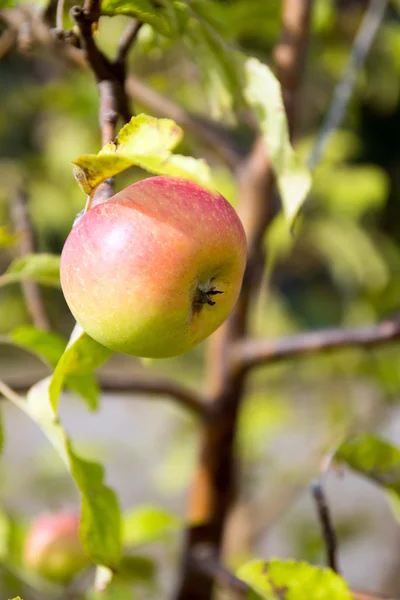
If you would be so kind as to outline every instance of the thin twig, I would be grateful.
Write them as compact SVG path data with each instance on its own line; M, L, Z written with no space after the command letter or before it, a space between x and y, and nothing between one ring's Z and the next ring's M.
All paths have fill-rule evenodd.
M312 353L318 353L352 347L369 348L400 340L400 316L387 320L375 325L362 327L348 328L343 327L323 329L319 331L302 333L273 340L265 340L249 339L237 342L232 348L232 358L237 367L247 369L265 364L298 357Z
M335 530L331 518L330 511L322 484L320 480L314 480L311 485L311 490L315 503L320 524L327 555L327 564L334 572L339 572L337 556L337 539Z
M371 0L356 36L349 59L334 93L330 108L319 131L311 152L307 162L310 168L314 168L320 160L326 146L331 136L340 126L344 118L357 78L359 72L371 47L384 16L388 5L388 0Z
M21 189L16 193L12 203L11 210L16 232L19 237L19 252L21 256L35 252L35 241L33 229L28 210L28 198L25 190ZM39 285L32 281L23 281L21 285L27 308L33 323L37 328L45 330L50 330L50 324L44 306Z
M114 63L121 63L125 64L129 51L136 40L138 34L142 25L142 24L138 19L133 19L128 25L126 29L120 38L116 55Z

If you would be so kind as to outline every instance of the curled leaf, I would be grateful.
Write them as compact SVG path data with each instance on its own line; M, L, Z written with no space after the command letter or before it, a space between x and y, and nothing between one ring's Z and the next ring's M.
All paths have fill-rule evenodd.
M105 145L97 155L83 155L73 161L75 177L84 192L89 194L103 181L133 166L137 166L155 174L175 176L190 179L206 187L210 187L211 183L210 169L204 160L170 153L182 138L182 130L175 122L169 119L158 119L142 114L132 118L130 122L121 129L115 141Z

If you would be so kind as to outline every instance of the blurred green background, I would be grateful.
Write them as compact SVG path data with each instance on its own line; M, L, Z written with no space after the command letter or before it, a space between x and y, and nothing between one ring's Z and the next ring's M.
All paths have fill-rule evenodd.
M392 1L358 81L343 127L335 133L315 173L313 189L292 241L278 215L265 238L270 259L262 293L252 316L254 334L272 337L334 325L372 324L399 311L400 293L400 6ZM248 556L291 556L321 563L324 559L319 529L307 486L317 473L322 456L347 431L374 429L400 444L400 347L394 345L374 350L346 350L320 357L314 356L257 370L251 379L242 416L238 442L241 459L242 494L227 541L227 558L233 566ZM90 73L82 72L38 47L31 47L23 55L12 50L0 62L0 223L13 228L9 210L19 186L25 186L40 251L59 253L76 215L86 201L72 175L71 161L81 154L98 152L100 142L97 89ZM73 438L88 456L96 456L106 465L108 477L127 509L144 504L155 504L182 515L198 443L196 423L168 402L103 394L100 410L92 416L77 398L64 396L61 414ZM369 483L346 473L345 477L330 476L328 491L341 542L340 563L351 585L400 595L399 559L400 535L383 495ZM40 432L13 407L3 404L6 442L0 465L0 503L11 519L17 565L19 531L34 513L78 503L74 486ZM315 0L308 60L300 103L297 148L306 159L347 60L366 1ZM219 115L219 86L208 85L180 42L171 43L144 25L130 60L130 70L148 85L189 110L207 116L212 114L232 129L243 152L249 148L252 136L249 125L234 123L228 109ZM281 30L281 1L223 0L214 4L215 16L226 38L268 64ZM153 362L146 367L195 387L201 387L206 343L184 357ZM39 361L23 351L4 344L0 348L0 376L10 383L33 380L46 372ZM196 156L205 156L211 165L220 190L235 206L236 184L233 175L215 153L187 133L179 151ZM19 284L0 289L0 335L30 321ZM150 585L171 586L171 568L176 565L180 536L179 530L163 545L150 546L147 553L157 559L158 570ZM43 287L44 302L54 329L67 336L74 324L60 291ZM102 17L99 35L100 46L111 55L128 19ZM7 567L2 569L1 597L19 593L27 600L39 598L38 593ZM134 359L116 354L102 371L131 376L141 365ZM122 583L114 598L149 597L149 589ZM118 189L145 175L134 168L117 179ZM17 251L13 246L0 251L0 268L4 271ZM148 110L132 102L135 113Z

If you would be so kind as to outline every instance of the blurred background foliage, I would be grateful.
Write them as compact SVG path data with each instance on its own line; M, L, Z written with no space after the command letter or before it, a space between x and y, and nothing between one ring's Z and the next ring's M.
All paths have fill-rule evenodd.
M263 289L253 314L253 333L271 338L329 325L357 325L375 322L398 311L400 294L400 6L392 2L361 74L342 129L336 132L315 172L313 188L292 239L278 214L265 238L269 260ZM323 454L348 431L374 428L386 432L393 441L400 442L400 347L393 346L368 352L357 349L260 368L252 376L241 417L238 444L241 460L242 495L227 542L227 554L232 565L254 553L291 555L317 562L323 560L322 545L310 502L302 492L316 472ZM71 160L82 154L99 151L98 94L91 75L65 63L41 48L28 48L25 55L12 51L0 63L0 224L13 231L9 208L21 184L27 192L39 250L59 253L76 215L86 200L72 176ZM177 515L182 509L197 450L196 424L177 408L160 402L117 398L110 394L97 414L89 417L76 399L66 398L63 402L66 423L86 454L103 460L127 510L140 503L160 503ZM38 598L28 579L21 592L21 575L18 570L20 541L25 522L35 512L75 503L77 495L59 460L23 416L6 407L5 457L0 464L0 500L8 516L0 526L0 557L11 556L13 567L3 569L3 594L24 593L25 600ZM246 151L253 136L243 114L236 123L201 46L195 50L197 61L191 59L181 39L170 41L147 25L141 29L129 66L139 79L192 112L217 118L234 131L238 144ZM382 587L389 593L400 593L400 578L395 574L400 536L391 530L389 513L368 483L344 484L335 478L331 490L343 547L343 571L355 585ZM306 160L349 54L366 2L361 0L315 0L312 33L301 100L297 147ZM219 0L208 7L223 37L268 64L281 31L279 0ZM205 344L185 356L151 363L148 367L196 387L202 386ZM44 373L38 361L21 350L6 345L0 346L0 375L12 383ZM220 191L235 205L236 185L233 175L215 153L187 133L179 151L208 158ZM19 285L0 289L0 334L30 322ZM54 329L67 336L74 324L59 290L46 288L43 296ZM111 56L128 18L101 18L98 44ZM179 538L177 533L166 550L157 545L148 550L161 566L160 585L168 585ZM117 355L102 369L107 372L132 374L140 367L135 359ZM374 569L366 547L366 538L376 547L383 542L394 551L384 566L375 556ZM106 596L109 600L135 597L126 581L117 581ZM144 176L140 170L133 169L117 178L118 189ZM4 271L16 252L14 245L0 250L0 268ZM144 568L136 581L154 583L154 572ZM136 114L147 108L133 103ZM1 544L6 535L7 551Z

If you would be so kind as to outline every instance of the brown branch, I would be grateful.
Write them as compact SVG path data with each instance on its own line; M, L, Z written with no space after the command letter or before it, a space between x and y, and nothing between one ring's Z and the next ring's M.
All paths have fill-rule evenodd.
M332 522L329 508L324 490L321 481L314 481L311 485L311 489L321 527L322 534L326 549L328 566L335 572L339 572L337 557L337 542L336 533Z
M28 210L28 199L26 191L19 189L15 195L11 207L11 212L16 232L19 237L19 253L21 257L35 252L35 239L33 229ZM21 285L27 308L33 323L37 328L45 330L50 330L50 324L44 307L40 289L38 285L32 281L23 281Z
M153 378L148 375L132 375L132 378L123 378L99 373L97 378L102 392L107 392L115 394L144 395L151 397L156 397L165 396L176 402L180 406L194 415L200 418L206 418L207 416L205 399L199 394L187 387L172 380L158 376ZM14 381L8 378L6 383L16 391L22 393L28 391L37 381L40 375L34 373L25 377L20 375Z
M72 11L72 15L78 25L81 36L82 47L85 53L86 58L96 79L100 96L99 119L103 146L115 139L119 114L127 123L131 116L125 89L125 60L128 47L126 53L115 62L111 62L98 48L93 38L93 25L98 19L100 15L99 3L94 0L86 0L83 8L75 6ZM114 195L114 179L110 178L98 187L94 197L89 199L86 207L87 211L93 205L108 199ZM128 42L133 43L133 38Z
M238 369L248 369L265 364L298 357L312 353L318 353L352 347L369 348L396 341L400 339L400 316L386 320L377 325L351 328L331 328L313 332L308 332L280 338L276 340L268 340L246 339L236 342L232 349L232 359Z
M213 582L211 577L194 570L188 558L193 555L195 548L204 544L213 547L217 557L220 556L225 523L237 495L237 467L235 453L235 439L239 410L244 397L246 378L245 370L237 369L230 359L229 347L246 335L250 309L263 272L263 237L271 217L274 198L274 181L263 140L259 137L249 158L238 166L239 202L239 211L246 229L248 241L248 263L240 297L236 307L230 318L213 338L209 356L209 391L212 401L211 409L212 417L207 422L202 434L200 457L195 473L188 504L188 522L193 525L188 529L183 557L182 574L175 600L210 600L213 596ZM278 64L278 70L285 83L284 94L287 103L297 92L308 40L311 0L284 0L283 5L284 31L292 32L294 25L299 34L289 36L285 64ZM289 115L293 130L294 110ZM295 24L292 15L297 15Z
M99 383L102 390L112 392L121 393L138 394L142 393L151 396L158 396L163 395L170 398L194 414L200 417L205 416L205 400L198 394L189 388L170 379L157 377L135 375L130 379L125 378L123 379L99 374Z

